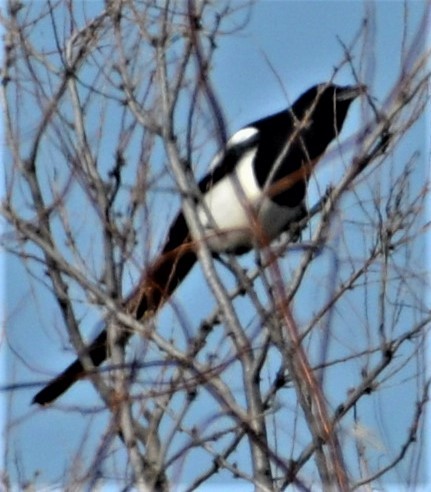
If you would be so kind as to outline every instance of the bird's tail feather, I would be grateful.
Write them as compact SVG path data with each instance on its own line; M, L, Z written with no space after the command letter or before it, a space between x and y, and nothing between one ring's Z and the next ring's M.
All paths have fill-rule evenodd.
M56 377L34 396L32 403L36 403L40 405L47 405L53 401L66 391L77 381L85 376L86 374L80 359L76 359L73 363L68 366L61 374ZM99 366L106 358L106 352L107 348L106 339L107 333L105 328L92 343L87 350L88 355L95 366Z
M124 310L139 320L149 311L155 313L166 301L191 270L196 261L196 255L192 243L189 238L187 225L181 212L171 226L166 244L161 254L145 273L138 285L124 303ZM70 388L77 381L85 377L86 373L80 359L76 359L66 370L56 377L34 396L32 402L41 405L48 405ZM89 346L86 352L96 367L107 359L107 333L105 328ZM125 345L132 334L127 330L122 330L120 344Z

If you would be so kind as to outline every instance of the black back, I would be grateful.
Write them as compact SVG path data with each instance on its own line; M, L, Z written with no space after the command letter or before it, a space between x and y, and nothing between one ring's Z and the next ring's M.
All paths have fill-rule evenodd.
M267 186L281 179L298 170L303 166L309 166L323 154L327 147L341 130L350 104L358 94L350 87L341 87L330 84L321 84L311 88L301 96L290 108L255 122L249 125L259 130L260 140L254 163L254 167L257 180L262 187ZM294 184L272 198L277 204L293 207L299 205L304 199L309 172ZM279 165L274 173L273 166L279 160ZM343 97L349 91L351 95ZM299 130L303 123L304 128ZM292 140L295 130L296 134ZM283 153L283 158L279 159Z

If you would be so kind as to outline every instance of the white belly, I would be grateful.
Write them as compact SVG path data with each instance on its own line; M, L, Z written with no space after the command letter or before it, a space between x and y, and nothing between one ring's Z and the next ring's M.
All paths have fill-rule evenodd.
M255 245L264 243L272 240L279 235L295 214L296 209L279 206L263 196L254 176L252 164L256 151L254 148L243 156L234 174L220 181L209 191L204 196L205 207L199 205L198 210L198 215L205 231L205 237L211 250L215 252L224 252L251 248Z

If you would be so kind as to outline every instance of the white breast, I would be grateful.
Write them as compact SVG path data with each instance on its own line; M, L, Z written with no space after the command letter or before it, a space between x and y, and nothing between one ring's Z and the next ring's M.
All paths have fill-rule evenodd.
M198 216L205 230L205 236L211 250L215 252L224 252L252 248L255 244L264 241L270 241L279 235L295 213L295 209L279 206L263 196L254 176L253 167L253 162L257 149L253 148L242 156L233 174L221 180L209 191L204 196L204 206L200 205L198 209Z

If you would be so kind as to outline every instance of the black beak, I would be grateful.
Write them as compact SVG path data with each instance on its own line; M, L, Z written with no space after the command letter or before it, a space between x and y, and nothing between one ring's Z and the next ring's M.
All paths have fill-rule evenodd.
M340 88L337 92L336 97L337 101L351 101L355 99L357 97L367 92L367 86L365 85L358 85L356 86L348 86Z

